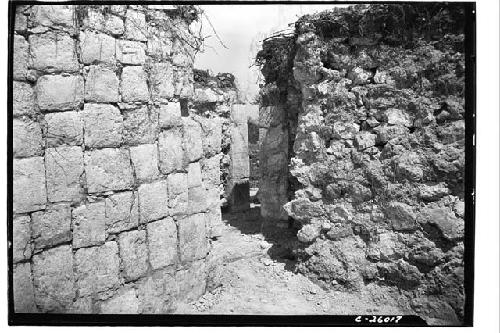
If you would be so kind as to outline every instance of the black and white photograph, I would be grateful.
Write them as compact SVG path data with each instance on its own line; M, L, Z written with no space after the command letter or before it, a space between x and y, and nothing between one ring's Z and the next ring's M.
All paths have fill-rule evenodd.
M498 224L497 220L486 221L475 218L476 146L476 2L253 2L81 1L58 3L10 1L8 39L7 168L8 308L10 325L53 325L268 326L473 326L475 231L482 224Z

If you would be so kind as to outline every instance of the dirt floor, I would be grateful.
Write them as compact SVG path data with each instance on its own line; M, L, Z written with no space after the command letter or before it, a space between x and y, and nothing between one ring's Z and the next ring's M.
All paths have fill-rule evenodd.
M395 299L393 291L378 287L372 290L368 289L358 293L352 292L324 290L304 276L293 272L294 263L291 248L296 239L294 230L288 228L286 223L280 225L261 219L258 205L252 205L251 210L243 213L228 213L223 215L226 226L221 237L214 241L211 253L208 259L210 275L207 291L203 297L194 303L180 305L176 312L195 314L240 314L291 315L324 314L337 315L360 314L412 314L406 306L401 306L401 299Z

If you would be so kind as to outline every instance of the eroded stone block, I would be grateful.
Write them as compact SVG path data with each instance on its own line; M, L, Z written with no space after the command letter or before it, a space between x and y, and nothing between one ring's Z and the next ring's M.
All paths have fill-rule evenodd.
M87 185L89 193L105 192L111 190L123 190L131 188L134 182L130 160L129 151L125 149L109 148L102 149L85 152L84 161L85 159L85 169L87 180Z
M183 118L184 127L183 128L183 145L185 152L186 157L189 162L193 162L198 160L202 157L203 153L202 137L202 133L200 124L193 120L189 118Z
M36 94L39 108L42 110L68 110L76 108L83 102L84 81L82 77L78 75L72 75L68 76L64 75L47 75L39 78L36 87Z
M64 71L65 72L74 72L80 70L76 53L75 41L67 33L50 31L42 34L34 34L29 36L30 50L30 63L32 68L49 73Z
M163 180L160 180L153 183L140 185L138 190L139 194L139 201L140 219L141 223L144 223L162 218L168 216L168 194L167 181Z
M32 213L32 217L33 223L32 222L33 238L35 249L42 249L48 247L52 247L56 245L70 241L72 237L71 226L71 210L69 204L58 204L60 205L55 205L44 211Z
M74 14L74 5L41 5L39 6L32 6L32 12L30 18L30 27L33 27L35 31L44 31L40 26L48 28L48 27L62 30L70 32L74 32L75 23Z
M86 77L85 86L85 101L96 102L108 102L113 103L119 101L119 82L118 78L114 72L107 68L96 66L90 66L89 70Z
M164 100L173 97L174 93L173 76L173 69L171 63L153 63L151 67L150 73L150 77L151 91L153 99L158 100Z
M222 133L222 123L220 117L210 119L202 118L200 122L202 128L203 134L202 140L203 144L203 153L206 157L210 157L216 155L221 151Z
M103 244L105 241L106 235L105 231L106 219L106 209L104 200L99 202L91 203L74 208L72 212L73 236L73 247L77 248Z
M24 37L16 34L14 37L14 48L13 55L14 53L13 62L13 80L25 80L27 76L28 70L28 65L29 45Z
M162 128L168 128L182 125L181 111L180 102L171 102L166 105L162 104L159 108L159 126Z
M150 263L153 269L157 269L174 264L177 260L177 228L175 223L172 218L166 218L155 222L152 222L147 225L148 245L150 257Z
M178 271L175 278L178 289L179 301L190 302L195 301L205 293L206 287L206 282L207 270L205 262L202 260L198 260L200 261L193 262L191 266L188 268Z
M159 156L159 165L161 173L167 174L176 171L182 171L184 168L184 157L185 153L182 147L182 133L181 129L177 128L173 128L171 129L162 131L159 136L158 140Z
M202 184L202 177L200 163L196 162L197 163L190 163L188 167L188 186L189 188L201 186Z
M103 302L100 308L100 313L105 314L138 314L138 308L139 304L135 289L130 287L124 287L114 296L110 299Z
M205 214L202 213L189 216L179 220L178 224L179 230L179 248L180 258L182 262L187 262L197 260L205 257L207 253L207 245L205 221Z
M117 40L117 58L122 64L131 65L143 65L146 59L145 50L145 46L140 42L124 40Z
M129 232L124 232L120 234L118 239L120 254L124 268L124 276L127 281L135 280L145 275L148 268L148 256L146 242L146 230L134 230Z
M85 146L92 148L115 147L119 146L122 142L123 122L123 118L119 110L115 106L104 104L85 104L84 110L81 114L84 126L84 136Z
M170 214L175 216L176 215L187 214L188 210L188 175L185 173L172 173L168 175L167 179L169 195L169 200Z
M38 123L27 118L22 119L13 119L13 126L12 130L13 136L13 153L14 157L28 157L37 155L41 155L43 152L44 143L42 137L42 133L40 125Z
M35 97L34 90L30 84L22 82L13 81L13 116L32 115L36 113Z
M172 269L165 269L154 273L150 276L140 281L136 286L138 286L137 291L139 302L139 313L148 314L163 314L172 312L175 308L175 297L177 294L177 287L175 281L175 271Z
M219 154L212 157L201 160L202 174L202 179L203 183L206 188L218 188L220 183L220 172L221 168L220 163L221 156Z
M83 154L80 146L61 146L57 148L47 148L45 154L45 163L47 182L47 194L49 201L53 202L64 201L78 201L80 198L81 185L79 180L83 173Z
M83 123L78 112L71 111L67 112L45 114L45 120L47 124L47 134L46 132L47 144L50 147L56 147L64 144L72 146L81 145L83 141Z
M159 174L158 165L158 148L156 143L152 144L145 144L130 148L130 152L132 161L134 167L135 173L137 180L142 181L147 181L152 180L158 178Z
M116 63L115 46L116 40L112 37L105 34L87 31L85 32L80 32L81 61L85 64L91 64L95 62L99 62L113 65Z
M146 79L146 74L141 66L128 66L123 68L121 80L121 90L122 100L125 102L144 102L148 101L149 97L149 93L147 84Z
M110 195L105 201L106 229L107 233L116 233L134 228L138 226L138 198L136 192L127 191Z
M18 159L14 159L13 166L13 209L15 213L21 213L39 210L45 208L47 199L44 162L42 157L32 157L34 158Z
M13 262L15 263L24 260L30 259L32 254L31 233L31 220L29 216L18 216L13 219L13 241L12 245L13 251Z
M124 37L128 39L142 41L148 41L146 36L147 32L147 27L145 15L144 13L139 11L128 9L126 13L125 22L125 30Z
M104 32L108 33L112 35L122 35L124 32L124 23L122 18L118 16L112 15L108 15L104 23L104 29L103 27Z
M14 309L16 313L34 313L38 312L35 302L33 285L31 273L31 265L28 261L27 263L21 263L14 266L13 277Z
M152 143L156 141L158 130L158 116L157 111L153 108L149 108L146 106L140 107L142 108L124 111L124 134L123 132L124 143L132 145Z

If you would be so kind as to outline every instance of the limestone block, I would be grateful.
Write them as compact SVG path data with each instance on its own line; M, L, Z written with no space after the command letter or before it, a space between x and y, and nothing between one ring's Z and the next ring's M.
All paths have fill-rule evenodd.
M35 98L34 90L30 84L22 82L13 81L13 116L32 115L36 113L36 109Z
M73 255L70 245L62 245L62 246L44 251L38 254L33 257L33 277L36 303L42 312L65 312L72 303L75 295L74 284L75 279L73 272Z
M58 204L60 205L55 205L44 211L36 212L32 214L32 221L33 238L35 249L42 249L47 247L51 247L70 241L72 237L71 226L71 210L69 204Z
M193 65L194 61L195 50L194 46L196 46L197 41L188 34L190 33L181 33L181 38L176 38L173 40L172 55L172 62L175 66L184 67L189 67Z
M96 293L104 292L115 287L119 284L119 275L120 269L117 243L112 240L99 247L81 248L75 254L75 269L77 277L76 285L80 297L90 296Z
M188 187L190 188L195 187L202 186L202 177L200 163L196 162L197 163L190 163L188 167Z
M154 272L152 275L140 281L136 284L137 288L137 293L139 301L139 313L146 314L163 314L172 312L175 308L175 297L177 293L177 287L175 281L175 270L167 268L167 269Z
M179 248L180 258L182 262L188 262L203 258L207 255L207 245L205 221L205 214L201 213L200 214L196 214L183 218L178 222L179 232Z
M13 209L15 213L21 213L44 209L46 204L47 199L44 162L42 157L32 157L34 158L18 159L14 159L13 166Z
M28 157L37 155L41 155L43 152L44 143L42 137L42 133L40 124L27 118L22 119L16 118L18 119L13 119L13 125L12 129L13 139L13 153L14 157Z
M154 100L164 100L173 97L175 88L173 82L174 81L173 74L173 69L171 64L167 62L163 63L153 63L151 66L150 75L149 82L150 80L151 90L152 96Z
M420 198L427 201L436 201L438 200L449 193L449 190L445 183L438 183L440 184L433 185L429 185L423 184L419 185L419 190Z
M68 76L64 75L47 75L39 78L36 87L36 94L39 108L42 110L68 110L76 108L83 102L84 81L82 77L77 75L72 75Z
M111 70L103 67L95 66L90 66L89 70L86 77L85 86L85 101L96 102L105 102L114 103L119 101L119 80L115 73Z
M91 148L115 147L120 146L122 141L123 123L123 119L119 110L114 106L106 104L89 104L85 103L84 110L81 114L83 120L84 130L84 138L85 146Z
M134 41L122 40L117 40L117 60L123 64L130 65L144 65L146 58L145 51L145 47L143 43Z
M48 147L55 147L63 144L73 146L83 144L83 123L81 119L80 113L73 111L57 113L50 113L45 115L45 120L47 124L47 131L46 135Z
M106 209L104 200L99 202L91 203L74 208L72 212L73 238L73 248L78 248L104 244L106 236L105 230L106 220Z
M230 171L231 179L240 180L249 178L250 174L250 167L248 153L241 152L239 153L231 153L231 162Z
M160 171L165 174L167 174L176 171L182 171L184 168L184 155L185 153L182 147L182 133L181 129L176 128L172 128L172 129L161 131L158 140Z
M122 35L124 32L124 23L122 18L118 16L114 15L108 15L106 19L105 19L103 31L112 35Z
M188 175L185 173L170 173L167 178L169 197L170 214L174 216L186 214L188 211Z
M417 226L416 221L416 216L411 206L400 202L392 202L388 204L385 210L385 214L390 221L393 229L397 231L409 231L416 230Z
M148 108L146 105L138 109L128 110L124 112L124 130L123 134L124 142L131 145L153 143L156 141L158 130L158 115L155 108Z
M105 200L106 230L107 233L116 233L134 228L138 226L138 196L136 192L126 191L128 192L122 192L111 195Z
M194 85L193 72L191 67L185 67L181 68L177 68L174 72L174 84L175 88L174 91L174 95L178 95L181 98L192 98L194 91Z
M114 296L110 299L103 302L100 308L100 313L105 314L138 314L139 304L135 289L131 287L124 287Z
M202 260L198 260L200 261L193 262L189 268L183 269L178 271L175 278L176 284L179 290L178 292L179 298L178 300L184 302L191 302L196 300L204 294L206 289L206 282L207 270L205 262Z
M28 63L29 49L29 45L25 38L22 36L15 34L14 37L14 48L13 55L14 53L13 62L13 80L25 80L27 76L28 72Z
M175 223L172 218L169 217L158 221L149 223L147 226L148 244L151 268L157 269L175 264L177 261L177 228Z
M140 185L138 190L139 194L139 200L140 222L144 223L159 219L168 216L169 209L168 208L168 189L166 180L160 180L153 183Z
M187 161L192 162L199 160L203 155L202 134L201 127L199 123L189 118L183 118L183 145Z
M116 40L112 37L105 34L88 31L82 32L81 30L80 35L81 61L85 64L100 63L104 63L112 65L116 64L116 53L115 48Z
M30 259L32 254L31 233L31 220L29 216L18 216L13 219L13 241L12 245L13 251L13 262L15 263L24 260Z
M367 148L375 146L376 142L376 138L377 136L376 134L363 132L364 133L357 134L355 137L355 143L358 148L362 150L366 149Z
M204 118L200 123L202 128L203 134L202 140L203 148L203 153L205 157L209 157L213 156L217 154L221 151L222 133L222 123L221 118L217 117L216 118L208 119Z
M455 241L462 239L464 235L464 220L461 218L457 218L452 210L448 208L432 208L430 209L425 209L423 213L424 213L424 222L435 225L440 231L443 237L448 240Z
M14 25L14 30L17 32L26 32L27 28L27 16L25 15L25 11L27 10L26 6L16 6L15 20Z
M93 308L92 310L93 304L93 302L91 297L83 297L75 300L69 310L68 313L84 314L92 314L93 312Z
M31 265L28 261L27 263L21 263L14 266L13 275L14 312L18 313L34 313L38 312L35 302L33 285L31 273Z
M149 56L157 60L162 61L169 60L171 56L172 49L173 43L173 39L172 34L170 30L166 30L162 27L148 26L148 31L147 52Z
M134 182L130 158L129 151L125 149L107 148L90 151L85 152L84 160L85 162L85 170L87 178L87 185L89 193L105 192L111 190L117 191L131 188Z
M86 14L84 18L82 23L81 28L84 29L90 28L96 30L102 30L104 26L104 22L105 20L103 11L102 11L97 8L88 7L90 8L86 8Z
M124 276L126 281L130 281L138 279L146 274L148 267L148 255L146 241L146 230L132 230L134 231L124 232L120 234L118 240L120 252L120 256L122 260Z
M121 80L121 89L122 101L127 102L144 102L148 101L149 97L149 93L147 84L146 79L146 74L141 66L127 66L123 68Z
M124 37L131 40L147 41L147 27L145 15L144 13L139 11L128 9L126 13L125 22L125 30Z
M167 104L163 104L158 108L159 112L159 126L162 128L168 128L182 125L181 111L180 102L171 102Z
M47 193L49 201L53 202L64 201L76 201L80 199L80 193L81 189L80 178L83 173L83 155L81 147L77 146L61 146L57 148L50 148L46 149L45 158L45 163L47 182Z
M75 72L79 70L78 59L76 53L75 40L66 33L50 31L42 34L34 34L29 36L30 50L30 64L32 68L49 73L65 71L63 72Z
M146 144L133 147L130 147L130 152L133 165L135 172L136 177L138 181L149 181L158 178L159 174L158 165L158 148L156 143L152 144Z
M30 27L38 28L33 31L44 31L41 27L65 30L63 31L73 32L75 27L75 18L74 5L43 5L39 6L33 6L31 10L30 21L29 20Z
M220 183L220 170L221 168L220 163L221 155L218 154L212 157L201 160L202 174L202 179L203 183L206 188L218 188Z

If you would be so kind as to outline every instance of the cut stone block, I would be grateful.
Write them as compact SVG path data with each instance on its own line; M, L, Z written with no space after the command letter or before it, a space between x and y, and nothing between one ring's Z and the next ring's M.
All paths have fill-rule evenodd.
M199 160L203 156L202 133L200 124L193 120L189 118L183 118L184 127L183 128L183 146L185 151L186 157L189 162L193 162Z
M188 67L178 68L174 71L174 85L175 87L174 94L182 98L191 98L194 93L194 86L193 73L192 68Z
M15 265L13 273L13 283L14 305L14 311L17 313L38 313L35 302L33 284L31 274L31 265L28 261L28 263L22 263Z
M145 48L144 44L140 42L124 40L117 40L117 60L123 64L130 65L142 65L146 62Z
M124 276L126 281L136 280L146 274L148 267L148 257L146 241L146 230L132 230L134 231L124 232L120 234L118 239L120 252L120 256L122 260Z
M47 193L49 201L53 202L64 201L77 201L80 199L81 191L80 177L82 176L84 170L83 165L83 153L80 146L61 146L57 148L47 148L45 155L45 163L47 182Z
M13 81L13 116L32 115L36 113L36 109L34 89L28 83Z
M203 153L206 157L210 157L216 155L221 151L222 133L222 123L220 117L210 119L200 118L200 123L202 128L203 134L203 139L202 137L203 145Z
M172 218L167 218L150 223L147 226L148 243L150 262L153 269L157 269L175 264L177 261L177 228L175 223Z
M72 213L73 235L73 248L77 248L103 244L105 241L106 235L105 231L106 219L106 209L105 202L102 201L80 206L73 209Z
M43 152L44 143L42 137L42 132L40 124L27 118L23 119L13 119L13 126L12 130L13 138L13 153L14 157L28 157L32 156L41 155Z
M63 144L73 146L83 144L83 123L78 112L71 111L67 112L45 114L45 120L47 124L47 131L46 135L47 139L47 145L50 147L55 147Z
M158 115L156 109L145 106L134 110L128 110L124 112L124 134L123 132L124 143L131 145L153 143L156 141L158 130Z
M81 61L85 64L100 63L104 63L113 65L116 63L115 46L116 40L112 37L105 34L86 31L88 32L80 32Z
M162 104L159 108L159 126L162 128L168 128L182 125L181 111L180 102L172 102L166 105Z
M33 6L31 10L30 21L30 26L35 27L40 26L63 30L69 32L73 32L75 28L75 20L74 5L42 5L40 6Z
M212 157L201 160L202 174L202 179L203 183L206 188L218 188L220 184L220 172L221 168L220 163L220 156L219 154Z
M177 215L184 215L188 213L188 175L185 173L170 173L167 178L169 195L170 214L174 216Z
M151 91L153 99L158 100L165 100L174 96L173 73L173 69L171 63L153 63L151 67L150 73L150 79Z
M85 146L92 148L115 147L120 146L122 141L123 123L123 118L119 110L114 106L106 104L85 104L84 110L81 114L84 126L84 136Z
M33 238L35 249L42 249L48 247L52 247L70 241L72 237L71 226L71 210L69 204L60 204L52 207L45 211L32 213L33 222L32 226L33 234Z
M139 302L136 293L135 289L130 287L126 287L121 289L117 294L110 299L103 302L100 308L100 313L105 314L138 314Z
M202 177L200 163L196 162L197 163L190 163L188 167L188 186L189 188L201 186L202 184Z
M205 262L202 259L193 263L189 268L180 270L177 273L175 278L178 289L178 301L187 303L192 302L198 299L205 293L206 287L206 282L207 270Z
M39 78L36 87L36 92L39 108L42 110L68 110L76 108L83 102L84 81L82 77L77 75L72 76L60 75L47 75Z
M77 278L76 284L78 291L80 297L89 296L99 293L105 292L119 285L119 275L120 269L117 242L110 241L101 246L97 247L83 248L78 250L75 254L75 263Z
M95 66L90 66L85 83L85 101L96 102L106 102L113 103L119 101L119 80L115 73L111 70L103 67Z
M73 262L73 254L70 246L64 245L59 247L47 250L33 257L33 277L36 303L42 312L65 312L72 303L75 295L74 285Z
M188 262L203 258L207 255L207 245L205 221L205 214L193 214L178 221L179 230L179 248L180 258L182 262Z
M175 280L175 270L167 268L163 270L157 271L150 276L142 280L136 284L137 288L137 293L139 301L139 313L146 314L160 314L171 313L175 308L175 298L177 294L177 286Z
M140 185L138 192L139 192L139 198L140 220L142 224L168 216L168 196L167 181L163 180L158 181L153 183Z
M173 43L172 39L172 35L171 31L163 29L160 27L148 26L148 32L147 51L148 55L156 60L163 61L170 60Z
M18 216L13 219L13 242L12 246L13 250L13 262L16 263L20 261L30 259L32 254L31 233L31 220L29 216Z
M44 162L42 157L32 157L34 158L20 159L14 159L13 164L13 209L15 213L22 213L44 209L46 204L47 199Z
M147 26L146 22L145 13L139 11L133 10L128 9L126 13L125 22L125 30L124 37L131 40L147 41L147 36L146 38L147 30Z
M189 67L193 65L194 61L195 51L194 47L197 41L189 37L187 33L183 33L180 38L175 38L173 42L172 59L172 63L177 66L182 67ZM186 41L186 39L190 40L188 44Z
M131 188L134 183L129 153L127 149L105 148L103 149L85 152L84 161L85 159L85 170L87 178L87 185L89 193L103 192L112 190L117 191Z
M149 99L149 93L146 78L146 74L141 66L128 66L123 68L121 79L121 89L122 101L127 102L147 102Z
M135 173L137 180L141 181L149 181L158 178L159 174L158 165L158 148L156 143L152 144L147 144L141 145L134 147L130 147L130 151L132 162L134 167Z
M124 32L124 24L123 19L118 16L112 15L108 15L104 23L104 29L103 27L104 32L108 33L112 35L122 35Z
M189 212L193 213L204 212L207 210L208 206L207 195L206 191L203 187L199 186L197 187L193 187L189 188L188 193L188 202Z
M116 233L134 228L138 226L138 198L136 192L120 192L122 193L117 193L110 196L105 200L106 210L105 208L106 216L106 229L107 233Z
M93 308L92 310L93 305L92 298L90 297L83 297L75 300L69 310L68 313L84 314L92 314L93 312Z
M182 147L182 133L181 129L175 128L170 129L162 131L159 136L158 142L159 152L160 171L165 174L167 174L176 171L182 171L184 168L184 157L185 153Z
M13 80L25 80L27 76L28 72L28 65L29 45L24 37L16 34L14 37L14 50L13 55L14 53L13 62Z
M63 72L75 72L79 70L79 66L76 53L75 40L66 33L50 31L42 34L34 34L29 36L30 50L30 63L32 68L49 73L65 71Z

